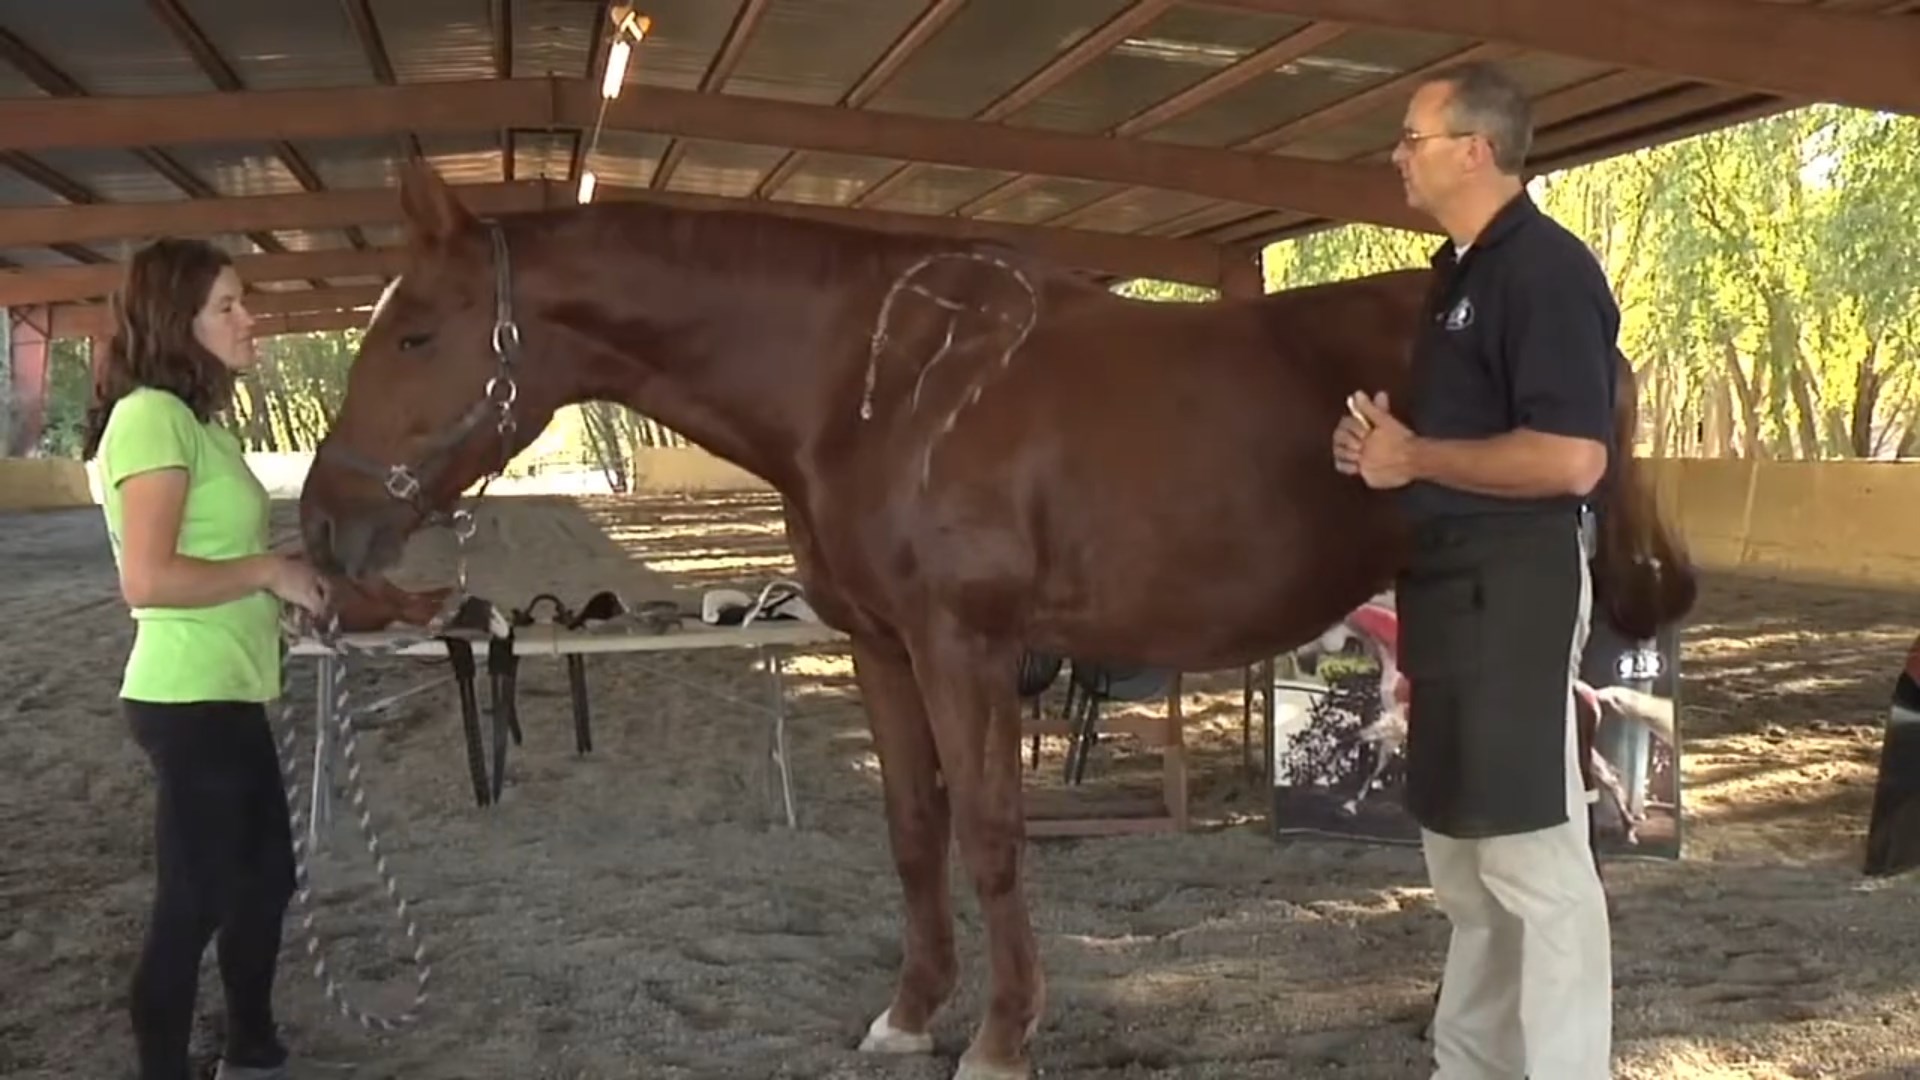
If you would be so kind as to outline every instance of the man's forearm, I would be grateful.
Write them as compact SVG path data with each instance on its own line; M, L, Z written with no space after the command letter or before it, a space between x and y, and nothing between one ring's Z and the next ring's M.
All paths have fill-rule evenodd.
M1586 493L1595 485L1605 469L1605 448L1592 441L1519 429L1499 436L1466 440L1415 438L1411 450L1413 477L1483 495L1524 498Z

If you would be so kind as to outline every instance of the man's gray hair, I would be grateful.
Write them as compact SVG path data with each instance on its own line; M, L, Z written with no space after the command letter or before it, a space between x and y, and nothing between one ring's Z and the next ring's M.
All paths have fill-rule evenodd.
M1505 173L1518 176L1523 170L1532 142L1532 109L1527 93L1512 77L1496 65L1484 61L1460 64L1440 72L1427 81L1445 83L1453 89L1449 110L1452 130L1480 134L1489 139L1497 166Z

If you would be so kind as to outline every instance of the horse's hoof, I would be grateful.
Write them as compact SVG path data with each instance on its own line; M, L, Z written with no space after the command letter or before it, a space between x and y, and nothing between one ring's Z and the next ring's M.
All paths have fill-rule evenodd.
M1031 1072L1028 1066L1024 1064L1010 1066L985 1064L963 1058L951 1080L1031 1080Z
M909 1033L896 1029L890 1024L890 1009L881 1013L871 1024L859 1047L862 1052L904 1055L932 1053L933 1041L930 1033Z

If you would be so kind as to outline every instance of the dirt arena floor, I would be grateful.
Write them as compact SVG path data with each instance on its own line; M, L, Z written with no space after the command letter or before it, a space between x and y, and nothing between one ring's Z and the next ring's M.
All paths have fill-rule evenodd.
M290 920L278 1009L310 1076L392 1080L779 1078L930 1080L947 1077L980 1008L979 920L961 877L962 990L939 1021L933 1059L873 1060L851 1049L889 995L898 956L896 892L880 815L877 774L843 652L829 647L788 663L800 829L789 832L768 797L766 682L747 651L600 656L591 660L595 752L575 756L563 665L530 658L521 673L525 745L512 749L504 804L485 811L472 805L453 690L442 684L371 722L360 745L367 791L383 843L425 935L435 996L421 1027L384 1037L342 1022L302 963L298 908ZM1903 1077L1920 1075L1920 889L1909 879L1867 887L1857 875L1881 727L1895 670L1920 624L1920 598L1714 577L1684 641L1685 860L1610 864L1615 918L1619 1078ZM1039 842L1031 851L1030 895L1052 995L1035 1047L1040 1076L1090 1080L1291 1077L1425 1078L1427 1048L1416 1035L1442 959L1446 936L1415 850L1267 836L1261 783L1241 771L1239 672L1188 680L1196 829L1185 835ZM131 1059L123 998L151 890L150 775L115 711L115 686L130 636L96 510L0 516L0 838L0 1076L37 1080L121 1080ZM515 605L548 587L576 603L598 588L688 597L717 584L754 588L788 567L772 499L736 497L492 501L475 545L475 588ZM352 996L379 1012L410 1000L412 967L351 820L339 816L314 867L321 931ZM1155 788L1160 759L1113 742L1093 760L1086 794ZM445 674L433 661L363 662L349 684L362 700ZM200 1046L215 1047L220 1009L211 951L202 981ZM310 752L311 663L294 665L302 750ZM418 550L422 578L446 572L445 547ZM1052 745L1033 784L1057 787L1061 747Z

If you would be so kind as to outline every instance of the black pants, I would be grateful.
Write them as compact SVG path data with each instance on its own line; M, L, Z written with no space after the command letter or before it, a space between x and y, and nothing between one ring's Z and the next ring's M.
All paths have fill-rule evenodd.
M126 701L122 703L134 736L153 763L157 780L155 831L157 882L149 926L131 986L130 1010L143 1080L188 1080L189 1046L202 953L215 934L228 1017L225 1058L237 1065L272 1066L287 1056L275 1035L272 996L285 911L295 887L290 816L270 728L262 705L230 702L166 704Z

